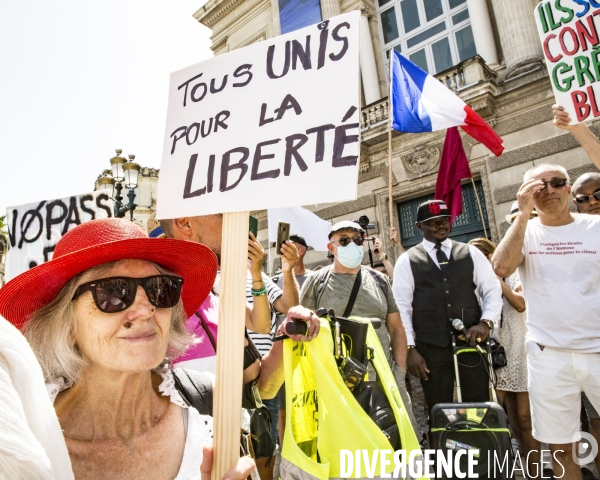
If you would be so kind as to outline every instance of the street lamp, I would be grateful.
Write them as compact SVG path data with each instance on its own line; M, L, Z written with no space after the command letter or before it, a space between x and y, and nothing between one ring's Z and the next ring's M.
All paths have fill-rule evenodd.
M121 156L122 150L118 148L116 151L117 155L110 159L111 166L111 170L105 170L102 175L98 180L99 189L110 192L110 196L114 201L114 216L120 218L124 217L127 212L130 211L130 220L133 221L133 212L137 206L134 202L140 168L141 169L140 165L134 162L135 155L129 155L129 161ZM125 206L122 202L123 198L121 195L123 188L123 182L128 190L127 197L129 201Z

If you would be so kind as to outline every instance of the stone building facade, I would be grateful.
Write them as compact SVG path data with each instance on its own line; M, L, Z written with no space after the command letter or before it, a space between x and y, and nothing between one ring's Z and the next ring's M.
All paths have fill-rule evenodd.
M493 241L499 241L508 227L504 217L509 211L525 171L539 163L558 163L566 167L573 178L595 169L572 135L553 126L551 108L554 100L533 15L536 0L320 0L322 20L353 10L361 11L361 49L362 112L360 173L358 183L358 199L344 203L306 206L321 217L335 222L367 215L375 226L374 233L382 237L389 257L395 258L393 246L385 234L391 224L400 229L403 243L407 248L421 240L414 226L417 203L433 195L445 131L411 135L394 132L392 142L392 185L393 217L388 214L388 52L394 48L428 71L454 91L489 123L504 140L505 152L498 158L468 135L463 135L463 141L475 182L463 182L463 215L455 220L453 232L457 239L464 240L487 233ZM210 0L193 15L199 22L212 29L212 51L218 55L280 34L279 0ZM253 212L259 219L260 239L266 238L266 212ZM308 264L327 263L324 254L309 251ZM597 135L600 131L600 123L590 127ZM477 204L478 198L483 210L483 222ZM474 186L480 195L474 196Z

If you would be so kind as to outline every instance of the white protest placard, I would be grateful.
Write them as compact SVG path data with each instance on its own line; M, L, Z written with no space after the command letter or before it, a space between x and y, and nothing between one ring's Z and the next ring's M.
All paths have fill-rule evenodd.
M540 3L535 10L535 17L549 73L557 104L561 105L571 117L571 124L579 123L600 116L600 8L600 2L593 0L547 0Z
M113 216L113 202L105 192L98 191L90 193L78 195L60 199L42 201L14 207L7 207L7 220L10 247L8 252L6 277L7 281L37 265L45 262L51 259L56 244L64 234L77 225L96 218L107 218Z
M248 46L197 64L171 74L164 147L159 182L157 219L251 210L349 200L356 198L358 171L360 121L359 46L359 12L355 11L297 31Z

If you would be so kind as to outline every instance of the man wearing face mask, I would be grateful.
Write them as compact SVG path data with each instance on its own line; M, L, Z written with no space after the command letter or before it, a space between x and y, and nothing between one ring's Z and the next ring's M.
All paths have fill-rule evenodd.
M476 247L448 239L451 230L450 211L442 200L431 200L418 206L416 225L423 234L423 242L405 252L399 259L395 267L393 293L400 310L406 331L409 347L407 364L409 372L420 378L430 412L436 403L452 403L455 377L451 339L452 327L451 320L460 318L468 332L464 340L472 346L484 343L500 317L502 308L501 287L490 263ZM485 363L478 353L461 353L459 371L463 401L468 402L489 401L489 381ZM481 300L480 305L476 292Z
M418 433L405 383L407 348L406 334L387 278L379 272L361 265L364 254L363 246L364 232L358 223L350 221L341 221L332 226L329 235L328 251L334 256L333 264L310 276L305 282L300 294L300 304L314 311L320 308L333 309L337 316L354 316L368 318L379 318L383 325L376 331L384 351L389 353L389 361L402 397L414 429ZM374 370L369 365L369 378L374 379Z

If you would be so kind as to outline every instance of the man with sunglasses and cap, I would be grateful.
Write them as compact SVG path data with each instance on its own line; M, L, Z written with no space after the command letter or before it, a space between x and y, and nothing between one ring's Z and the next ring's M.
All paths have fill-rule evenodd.
M420 378L430 412L436 403L452 403L455 378L451 334L459 334L452 326L452 320L460 319L467 330L465 342L472 346L484 343L500 317L502 304L500 284L489 262L476 247L448 239L451 230L450 211L442 200L431 200L418 206L416 227L423 233L423 242L405 252L395 265L393 290L407 334L409 350L407 363L409 372ZM486 365L478 353L462 353L459 371L463 401L480 402L489 400L489 381ZM481 304L475 292L480 296Z
M310 276L305 282L300 294L300 304L314 311L321 307L334 310L337 315L347 317L351 315L366 318L379 318L383 325L376 331L384 351L390 353L388 360L393 366L392 370L415 432L418 432L405 384L406 360L407 349L405 332L388 280L383 274L362 265L364 253L363 245L365 232L358 223L351 221L340 221L332 226L329 233L328 250L333 257L333 264ZM374 378L375 371L369 365L369 378Z
M560 165L543 164L528 170L517 194L519 211L513 223L493 255L492 262L498 275L507 277L518 267L528 312L526 344L528 359L528 374L534 438L549 444L553 454L553 464L555 475L569 480L582 478L581 470L575 461L573 447L579 439L581 392L585 392L593 406L598 409L600 405L600 326L598 319L600 307L600 215L580 215L569 212L570 189L568 172ZM534 206L539 218L528 221ZM582 197L579 207L588 203Z

